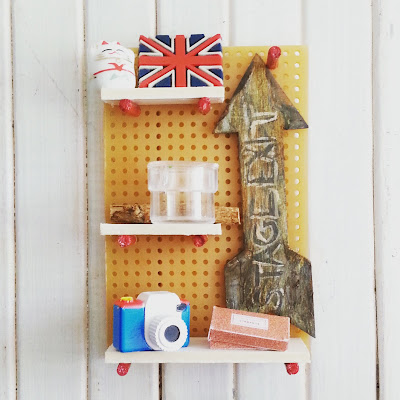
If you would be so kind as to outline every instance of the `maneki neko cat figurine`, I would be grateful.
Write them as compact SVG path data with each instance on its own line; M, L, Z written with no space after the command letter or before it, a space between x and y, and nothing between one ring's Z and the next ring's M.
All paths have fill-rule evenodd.
M91 79L95 80L96 84L99 88L134 88L136 84L135 65L134 67L135 56L132 50L121 46L119 42L108 42L104 41L97 44L91 48L91 60L89 68Z

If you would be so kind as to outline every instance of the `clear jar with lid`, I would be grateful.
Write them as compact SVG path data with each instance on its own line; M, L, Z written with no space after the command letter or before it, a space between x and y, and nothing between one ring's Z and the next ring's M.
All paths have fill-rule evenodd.
M150 209L150 218L152 223L215 223L215 218L214 194L218 189L218 164L214 163L175 161L155 161L148 164L148 187L151 194Z

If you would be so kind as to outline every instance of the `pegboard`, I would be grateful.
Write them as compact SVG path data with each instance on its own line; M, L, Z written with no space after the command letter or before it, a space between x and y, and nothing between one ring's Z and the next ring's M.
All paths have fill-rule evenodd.
M219 163L219 189L215 197L216 205L241 207L241 197L238 152L238 139L236 134L214 135L212 130L227 104L213 104L211 113L205 116L199 113L196 105L175 105L141 106L142 112L139 118L124 115L118 107L104 106L105 196L106 221L110 222L109 209L111 204L150 203L150 194L147 188L147 165L149 161L163 160L207 161ZM239 252L242 246L242 225L224 225L221 236L211 236L204 247L195 248L190 237L174 236L139 236L136 245L123 249L118 246L117 237L106 237L106 256L108 343L112 343L112 310L115 300L123 296L136 296L143 291L169 290L190 301L191 307L191 336L207 336L213 305L225 306L224 279L224 264ZM289 243L290 247L307 257L307 130L284 131L285 172L288 208ZM272 73L285 92L307 121L307 49L303 46L283 46L278 68ZM223 60L226 103L232 95L256 52L266 61L268 47L225 47ZM307 336L297 329L292 328L292 336Z

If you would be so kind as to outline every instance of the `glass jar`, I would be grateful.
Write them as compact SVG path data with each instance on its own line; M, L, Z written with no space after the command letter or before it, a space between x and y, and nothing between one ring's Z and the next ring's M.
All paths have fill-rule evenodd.
M218 190L218 164L213 163L176 161L157 161L148 163L148 187L151 194L150 207L150 218L152 223L172 223L176 222L183 223L215 223L215 217L214 193Z

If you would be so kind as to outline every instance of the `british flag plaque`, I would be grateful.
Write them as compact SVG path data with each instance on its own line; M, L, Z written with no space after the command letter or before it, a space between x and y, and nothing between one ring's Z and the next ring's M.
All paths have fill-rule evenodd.
M158 35L154 38L148 38L144 36L140 36L139 45L139 66L138 75L140 88L171 87L198 87L223 86L222 52L221 35L218 34L211 37L207 37L202 34L195 34L188 37L177 35L174 39L167 35Z

